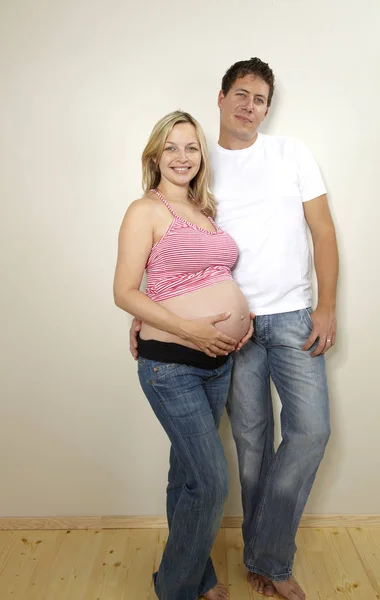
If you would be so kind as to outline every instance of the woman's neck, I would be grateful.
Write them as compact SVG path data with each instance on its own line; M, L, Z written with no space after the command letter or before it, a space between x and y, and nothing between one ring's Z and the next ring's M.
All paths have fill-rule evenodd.
M157 187L157 189L169 202L174 201L178 203L189 203L189 185L179 186L172 183L168 181L163 181L161 180Z

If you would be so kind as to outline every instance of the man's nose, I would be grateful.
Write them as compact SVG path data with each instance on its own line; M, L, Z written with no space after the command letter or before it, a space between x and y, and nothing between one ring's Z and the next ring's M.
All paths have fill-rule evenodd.
M245 106L246 110L250 112L253 112L254 108L254 101L253 97L248 97Z

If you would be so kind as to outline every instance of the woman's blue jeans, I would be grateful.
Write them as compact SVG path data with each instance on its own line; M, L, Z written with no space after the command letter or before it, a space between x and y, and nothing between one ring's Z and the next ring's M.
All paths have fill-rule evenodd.
M169 535L158 572L154 576L156 594L160 600L195 600L214 586L217 581L210 554L221 520L224 505L228 492L228 471L223 449L218 433L218 427L227 399L230 382L232 362L231 356L224 365L214 370L204 369L173 363L162 363L142 358L138 358L138 370L141 386L153 410L171 441L170 462L167 491L167 512Z

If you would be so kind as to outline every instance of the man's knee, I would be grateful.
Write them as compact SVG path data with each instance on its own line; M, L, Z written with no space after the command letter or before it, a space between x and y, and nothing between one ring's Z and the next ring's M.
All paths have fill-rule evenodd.
M320 450L323 453L327 445L331 435L331 428L329 423L326 423L308 436L309 440L310 446Z
M316 463L317 466L322 459L331 434L330 424L326 423L322 427L302 435L294 437L294 449L301 463L305 462L308 463Z

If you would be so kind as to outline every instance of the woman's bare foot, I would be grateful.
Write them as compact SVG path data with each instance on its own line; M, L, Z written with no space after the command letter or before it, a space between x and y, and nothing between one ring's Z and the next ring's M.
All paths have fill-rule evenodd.
M229 596L228 592L225 586L221 583L217 583L216 586L209 590L207 593L203 594L203 597L208 600L228 600Z
M306 600L306 595L305 593L292 576L290 579L283 581L276 581L272 582L275 589L281 596L287 600Z
M265 576L250 572L248 575L248 580L257 592L266 596L271 597L275 595L276 591L271 581Z

